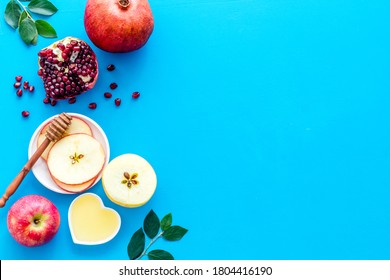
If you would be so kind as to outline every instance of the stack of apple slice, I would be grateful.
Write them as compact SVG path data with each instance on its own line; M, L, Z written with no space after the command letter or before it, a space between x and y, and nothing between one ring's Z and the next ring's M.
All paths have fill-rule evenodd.
M72 122L62 138L51 144L41 156L46 162L51 177L57 186L63 190L72 193L78 193L86 190L92 186L102 170L105 162L105 152L100 142L94 138L90 126L83 120L77 117L72 116ZM48 124L41 129L37 142L38 147L44 141L46 131Z

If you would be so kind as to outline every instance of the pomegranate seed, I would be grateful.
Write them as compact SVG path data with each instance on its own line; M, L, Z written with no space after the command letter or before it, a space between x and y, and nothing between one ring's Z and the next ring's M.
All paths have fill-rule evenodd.
M24 92L20 89L19 88L16 92L16 95L19 97L21 97L23 93Z
M133 92L132 94L132 98L135 99L139 98L140 94L140 93L136 91L137 92Z
M73 97L69 99L68 102L70 104L74 104L76 102L76 98L74 97Z
M57 103L57 101L55 100L51 100L50 102L51 106L55 106Z
M22 80L22 76L16 76L15 79L18 83L19 82Z
M109 92L105 92L104 95L105 98L111 98L112 96L113 95Z
M111 83L110 86L111 89L115 89L119 86L115 83Z
M94 102L90 103L88 106L89 108L94 110L95 109L97 108L97 104Z
M33 86L29 86L29 90L28 88L29 92L33 92L35 89L35 87Z
M116 106L120 106L121 102L121 99L120 98L116 98L115 100L115 104Z
M23 87L24 89L28 89L29 87L29 83L30 82L26 81L23 83Z
M44 50L40 50L38 53L38 56L42 57L46 57L47 56L47 52L44 48Z
M19 82L15 82L14 85L15 88L19 88L21 85L21 83Z
M27 117L31 114L27 111L22 111L22 115L23 117Z
M111 64L107 66L107 70L110 71L116 70L115 69L115 65Z
M47 97L43 99L43 103L47 104L51 103L51 101L49 97Z

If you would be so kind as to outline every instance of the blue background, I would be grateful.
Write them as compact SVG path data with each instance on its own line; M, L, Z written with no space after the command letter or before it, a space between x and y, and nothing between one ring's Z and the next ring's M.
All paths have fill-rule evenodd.
M100 195L106 205L118 211L122 218L122 227L115 239L103 245L89 247L72 244L67 222L68 207L75 196L58 194L43 188L31 172L4 209L0 209L0 259L127 259L126 247L131 236L141 225L146 214L152 209L161 217L171 212L174 222L190 230L181 241L169 243L160 239L152 248L167 249L178 259L208 260L219 259L390 259L390 130L389 126L390 110L390 1L322 0L150 0L155 20L155 29L147 45L135 52L124 54L107 53L93 46L99 60L100 76L94 89L80 96L75 104L60 102L54 107L43 105L44 90L37 72L37 51L56 40L39 37L37 46L26 47L16 32L0 20L1 86L1 136L0 185L3 192L26 161L29 140L37 126L46 118L64 111L84 114L98 122L105 131L111 145L111 159L124 153L136 153L147 159L154 167L158 177L157 191L151 200L141 208L129 209L114 205L105 195L100 181L91 191ZM27 248L16 243L8 233L6 224L7 210L17 198L33 193L42 195L53 201L60 210L62 221L59 232L51 242L41 247ZM53 1L60 11L47 20L55 27L59 38L71 35L89 42L83 24L84 0ZM13 86L15 75L21 75L37 88L33 94L26 93L19 99ZM102 96L112 81L120 85L112 93L123 100L119 108ZM141 91L139 100L130 99L132 91ZM104 68L111 63L116 65L116 70L110 73ZM21 118L21 110L30 110L30 118ZM94 101L98 103L97 110L89 110L88 104ZM6 1L1 1L0 12L5 10Z

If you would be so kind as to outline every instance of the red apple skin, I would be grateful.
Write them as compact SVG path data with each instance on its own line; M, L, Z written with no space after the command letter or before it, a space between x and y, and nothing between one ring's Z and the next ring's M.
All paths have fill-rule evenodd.
M60 215L56 206L49 200L43 196L35 195L29 195L21 198L12 205L8 212L7 223L8 229L12 237L20 244L28 247L39 246L49 242L56 234L60 225Z

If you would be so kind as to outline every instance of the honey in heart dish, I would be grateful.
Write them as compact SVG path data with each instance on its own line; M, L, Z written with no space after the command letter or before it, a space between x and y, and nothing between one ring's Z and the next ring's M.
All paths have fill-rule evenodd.
M115 210L105 207L100 197L92 193L85 193L74 199L69 208L68 217L69 226L73 242L77 244L88 245L94 245L106 243L116 236L119 230L121 223L121 219L119 215Z

